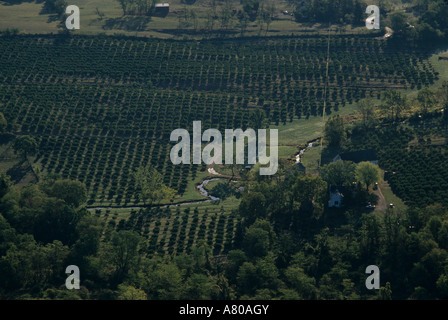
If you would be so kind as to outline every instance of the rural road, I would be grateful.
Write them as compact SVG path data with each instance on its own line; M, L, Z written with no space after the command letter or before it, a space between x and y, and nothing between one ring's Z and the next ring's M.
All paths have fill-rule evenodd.
M386 211L387 207L386 201L384 195L382 194L380 186L378 184L378 188L375 192L378 196L379 197L378 202L375 208L375 211Z

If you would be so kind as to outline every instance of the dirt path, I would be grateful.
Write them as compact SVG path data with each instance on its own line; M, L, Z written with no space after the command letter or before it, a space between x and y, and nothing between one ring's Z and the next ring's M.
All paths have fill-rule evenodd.
M386 201L384 195L382 194L380 186L378 184L378 188L375 192L375 194L379 196L378 202L375 208L375 211L386 211L387 207Z

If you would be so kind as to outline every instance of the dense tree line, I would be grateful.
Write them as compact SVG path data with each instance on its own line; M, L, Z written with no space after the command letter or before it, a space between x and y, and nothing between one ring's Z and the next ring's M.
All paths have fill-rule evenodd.
M318 176L308 176L292 170L281 180L250 181L238 211L243 219L237 233L235 247L224 256L214 256L205 242L193 247L190 254L180 254L173 256L147 255L145 238L135 231L123 230L102 234L101 222L78 204L83 201L83 186L73 181L62 181L55 177L48 177L38 185L30 185L21 189L11 186L6 175L2 175L2 197L0 203L0 256L0 294L2 298L89 299L359 299L403 299L448 298L448 252L448 210L440 204L421 209L412 208L402 212L390 209L382 217L371 213L364 213L356 206L338 212L326 209L327 183ZM365 288L365 267L372 264L378 265L381 271L381 291L370 291ZM81 289L69 291L65 287L65 266L75 264L82 270ZM78 191L77 202L59 193L61 186Z
M153 0L117 0L119 3L123 11L123 15L151 15L154 11L155 5L155 1Z
M384 213L367 212L364 207L367 201L375 201L369 188L378 178L378 173L370 163L355 165L344 160L322 166L319 175L308 175L281 161L278 175L273 177L248 174L240 204L236 213L241 217L232 246L222 255L214 255L206 241L200 241L187 253L164 255L148 250L148 242L142 233L124 228L103 230L102 221L84 208L86 189L82 183L61 178L54 174L46 176L37 184L30 184L20 188L12 185L6 173L0 175L0 299L42 298L47 299L442 299L448 298L448 208L442 204L434 203L424 206L409 205L407 209L388 208ZM366 114L384 113L384 117L368 121L362 117L367 108L364 101L360 103L360 121L349 129L340 119L326 123L340 129L324 131L330 135L344 135L336 147L326 143L326 148L355 149L365 146L382 146L386 151L380 154L380 166L388 154L396 155L398 146L407 145L412 138L412 130L401 126L396 120L404 121L405 113L389 115L389 109L376 106ZM437 91L420 90L415 101L422 118L407 118L408 126L442 125L443 115L432 116L438 105L446 106L446 83ZM329 185L352 186L353 193L346 195L343 209L327 208ZM82 270L81 289L69 291L65 287L65 266L75 264ZM371 264L379 266L381 274L381 290L367 290L365 286L365 268ZM140 193L161 189L161 183L148 184L147 177L158 177L153 171L135 172L140 180ZM384 95L382 104L397 103L393 91ZM382 144L381 135L392 138L389 146ZM263 127L263 118L253 120ZM148 201L158 201L149 194ZM433 182L441 180L438 174ZM444 132L437 127L439 134Z
M401 11L393 11L389 13L386 21L397 36L410 40L415 40L425 42L433 42L447 39L448 35L448 7L445 0L421 0L415 1L411 11L413 14L407 14Z
M313 22L350 24L359 25L363 23L366 6L361 0L341 0L337 1L331 0L312 0L310 1L296 1L295 18L297 22Z
M402 10L395 6L398 5L389 1L381 0L378 4L381 14L381 24L383 31L385 26L390 27L393 31L395 37L402 37L408 40L414 40L426 42L432 42L448 38L448 7L445 0L421 0L409 1L411 5L407 14ZM291 1L296 7L294 14L297 22L314 22L340 24L351 24L356 26L363 25L368 14L365 14L366 6L364 2L357 0L312 0L308 1Z
M44 7L43 6L44 11L62 16L65 12L65 10L68 5L66 1L64 0L45 0Z

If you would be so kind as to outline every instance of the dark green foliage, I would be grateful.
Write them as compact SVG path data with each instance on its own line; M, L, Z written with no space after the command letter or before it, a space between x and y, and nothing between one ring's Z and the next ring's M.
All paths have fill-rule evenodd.
M16 153L21 154L26 158L28 155L32 155L36 154L38 147L36 140L31 136L27 135L23 135L25 136L20 136L15 139L13 143L13 148Z
M3 114L3 113L0 112L0 134L4 133L5 132L7 128L7 124L8 124L6 119Z
M444 146L432 145L427 142L432 131L402 127L393 127L371 130L367 133L359 132L351 134L349 147L358 150L362 148L374 148L377 152L380 167L385 170L385 178L391 186L394 193L410 205L422 207L439 202L445 204L448 196L448 173L445 166L448 161L448 154ZM444 116L440 115L434 120L434 126L439 124L438 118ZM409 142L416 141L409 148Z
M69 205L75 208L79 207L82 204L87 200L87 195L86 188L84 184L78 181L74 181L67 179L62 180L56 180L52 185L47 192L49 195L63 200Z
M237 212L229 213L221 209L205 213L199 208L134 210L126 220L107 210L100 221L101 211L91 214L81 206L86 200L102 196L101 202L130 203L136 193L132 171L149 162L163 172L163 183L184 190L189 177L197 173L197 166L179 168L170 164L166 142L172 129L179 127L189 128L194 118L221 129L229 127L264 126L263 115L270 122L284 122L295 117L319 115L326 42L322 38L276 40L254 44L200 44L157 40L75 37L66 42L29 36L0 39L0 56L15 57L15 65L4 59L0 59L0 107L20 132L38 137L39 156L45 171L61 173L45 177L39 186L11 187L6 176L0 178L0 298L83 299L125 299L131 296L152 299L369 299L447 298L448 294L448 211L446 207L446 150L440 146L431 146L429 133L392 124L383 128L368 126L348 132L347 150L374 148L394 192L411 205L408 211L388 210L381 218L375 213L363 214L356 200L349 210L332 211L326 208L328 191L326 182L348 184L352 176L352 164L333 175L323 172L323 177L288 173L278 179L248 182ZM425 59L429 51L367 38L336 37L331 43L334 48L329 74L332 85L329 94L334 102L329 110L383 90L382 81L395 77L406 86L431 83L437 76ZM71 263L81 267L81 290L69 293L63 286L65 278L64 268ZM365 289L365 266L377 264L381 270L381 290L377 293ZM353 16L342 17L342 22L355 21L359 13L355 2L344 1L353 4ZM366 70L375 70L367 80L360 76ZM438 126L443 117L435 116L431 126ZM327 19L325 10L319 12L319 19ZM321 9L332 4L328 1L321 1ZM249 106L259 108L249 114ZM415 138L415 148L407 144ZM24 67L32 62L34 70ZM369 82L376 85L368 92ZM425 126L416 120L416 128ZM400 119L394 111L393 121Z
M326 23L333 22L331 23L351 24L358 25L362 23L363 21L365 6L363 2L359 0L343 0L339 1L325 0L311 0L309 1L298 1L299 4L296 6L295 15L296 20L300 22L319 22Z
M204 128L262 128L270 123L285 123L293 119L320 115L325 74L326 42L324 38L278 39L267 41L232 43L203 42L199 45L192 42L175 42L162 40L109 37L90 37L73 35L70 41L62 41L58 36L0 37L0 56L15 58L14 63L5 59L0 60L0 109L14 130L33 137L38 144L37 158L44 173L55 172L66 178L78 180L86 184L89 203L125 205L144 202L138 196L132 172L144 164L154 167L163 175L163 183L183 194L190 178L196 175L201 166L173 166L168 155L170 150L169 135L174 128L191 128L193 120L201 120ZM401 83L397 87L409 87L431 83L438 77L427 60L430 48L418 48L361 37L351 38L338 36L331 39L331 61L329 75L331 104L326 107L329 112L368 95L375 95L388 85L383 82L393 76ZM365 70L373 71L364 77Z
M243 0L242 3L244 12L249 16L250 20L251 21L255 21L257 17L260 4L260 1L258 0Z
M337 115L338 116L333 116L329 118L325 124L324 132L325 136L325 140L329 145L331 147L341 147L344 142L345 142L346 136L345 128L344 124L344 120L341 116Z
M60 16L62 16L65 12L65 10L68 5L66 1L64 0L45 0L44 9L47 13L54 13Z

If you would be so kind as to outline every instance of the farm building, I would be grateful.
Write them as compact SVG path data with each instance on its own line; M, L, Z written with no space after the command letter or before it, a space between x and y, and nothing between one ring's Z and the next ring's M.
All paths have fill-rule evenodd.
M339 154L333 159L333 163L334 162L338 161L336 160L351 161L357 164L361 162L370 162L374 164L378 164L378 159L375 150L371 149L367 150L364 150L349 152Z
M160 3L155 5L155 15L160 16L164 16L168 15L170 7L170 4L168 3Z
M345 192L345 188L340 186L331 186L330 189L330 198L328 202L328 207L334 207L339 208L344 204L342 204L344 197L343 192Z

